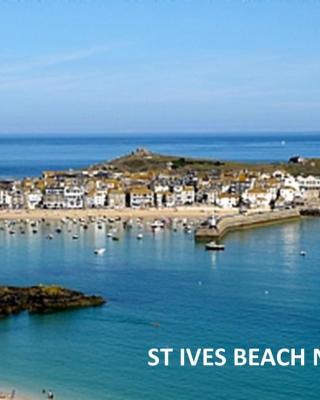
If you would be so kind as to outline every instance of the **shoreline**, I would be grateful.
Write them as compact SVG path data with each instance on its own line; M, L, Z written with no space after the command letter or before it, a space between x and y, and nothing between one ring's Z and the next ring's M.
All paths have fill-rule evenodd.
M2 388L2 390L0 386L0 399L5 400L39 400L40 398L39 396L33 395L32 395L29 393L17 391L14 389L8 389L5 387ZM14 390L14 397L12 394Z
M112 218L118 217L125 218L141 218L145 219L168 218L206 218L214 214L219 216L234 215L238 214L238 209L223 209L215 207L182 207L175 209L168 208L160 209L155 208L143 209L132 209L128 208L122 209L62 209L56 210L40 209L32 210L24 209L14 210L10 209L4 210L0 210L0 220L12 220L43 219L55 221L64 218L88 218L92 217L99 218L107 217Z
M12 210L0 210L0 222L4 222L9 225L17 222L22 224L43 222L52 223L71 221L86 224L95 221L99 223L108 219L122 221L124 225L126 222L135 220L139 224L143 222L149 223L153 220L156 224L159 220L174 222L172 221L194 224L194 237L196 241L211 240L219 240L232 231L252 229L268 225L284 223L303 218L302 210L298 208L286 210L273 210L262 208L249 209L245 214L239 213L239 209L223 209L215 207L181 207L174 209L170 208L160 209L155 208L143 209L133 209L129 208L121 209L66 209L52 210L42 209L30 210L26 209ZM216 224L211 226L209 220L216 219Z

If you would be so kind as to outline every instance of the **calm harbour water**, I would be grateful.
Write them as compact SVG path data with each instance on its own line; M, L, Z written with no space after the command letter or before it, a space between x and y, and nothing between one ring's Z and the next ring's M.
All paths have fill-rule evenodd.
M320 310L319 237L320 219L308 219L298 222L231 234L225 238L226 251L218 254L204 251L203 246L195 244L192 235L166 230L153 234L146 230L143 241L137 241L135 232L122 232L120 242L114 242L107 238L105 230L100 230L95 226L80 234L79 240L72 240L72 233L66 230L51 241L44 238L54 228L43 226L38 234L12 235L0 230L0 284L27 285L38 283L56 283L88 292L102 294L109 299L107 307L41 316L21 316L0 321L0 384L32 393L40 393L43 388L52 388L60 399L76 400L103 399L154 400L177 399L182 400L205 399L284 399L317 399L320 388L317 369L311 366L291 368L237 368L230 366L219 368L212 367L182 368L177 366L152 368L147 366L147 350L152 347L225 347L228 351L235 347L291 347L312 349L319 346ZM30 174L45 165L45 156L40 163L35 151L33 162L31 153L26 157ZM181 149L168 144L165 147L173 153L193 154L191 145ZM8 170L8 175L18 175L21 158L9 162L16 167ZM96 247L107 247L105 255L97 258L92 252ZM121 144L116 144L116 150L109 148L109 155L118 155ZM91 155L85 160L83 147L80 163L91 161ZM292 153L307 153L301 150L302 141ZM241 157L234 145L232 158ZM307 258L299 255L300 249L308 251ZM251 161L254 153L243 147L243 152L249 152ZM160 150L155 144L149 147L156 151ZM22 151L23 146L17 142L16 146ZM201 154L208 155L207 146ZM315 154L320 148L310 148ZM66 165L72 160L65 158ZM200 150L193 153L200 156ZM51 154L49 145L46 152Z
M120 242L110 241L103 230L92 227L75 242L67 231L49 242L44 236L52 227L43 227L44 231L35 236L31 234L10 236L0 231L1 283L8 284L56 283L104 295L110 300L106 307L42 316L20 316L0 322L1 381L29 392L40 392L42 387L55 389L59 399L166 399L171 398L188 399L200 398L239 399L317 399L320 386L317 369L313 367L279 368L212 368L199 367L195 368L163 367L153 369L147 366L147 350L152 347L224 347L230 350L234 347L301 347L312 348L319 345L320 303L319 299L320 279L319 269L320 249L318 243L320 220L308 220L233 234L225 238L226 252L217 254L204 251L203 247L194 243L192 236L181 232L164 231L156 234L146 233L143 241L137 241L135 232L123 233ZM106 254L99 258L93 254L93 248L107 246ZM299 252L302 248L308 251L308 257L300 257Z

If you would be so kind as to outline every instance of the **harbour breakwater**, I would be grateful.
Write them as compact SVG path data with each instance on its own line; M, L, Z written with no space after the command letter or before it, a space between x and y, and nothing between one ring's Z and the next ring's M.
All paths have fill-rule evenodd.
M241 229L246 229L289 221L299 219L301 214L299 209L291 209L289 210L281 210L263 212L248 214L228 216L224 216L217 220L215 225L211 226L207 225L200 226L195 232L195 236L196 240L216 240L220 239L230 232Z

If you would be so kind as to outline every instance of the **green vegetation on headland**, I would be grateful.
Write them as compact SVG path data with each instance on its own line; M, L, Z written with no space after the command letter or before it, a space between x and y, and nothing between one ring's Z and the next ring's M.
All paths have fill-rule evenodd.
M48 286L38 285L40 286L24 287L16 287L4 286L0 287L0 317L5 317L26 311L30 313L47 313L79 308L100 306L107 302L100 296L88 296L80 292L60 287L61 286Z
M221 167L222 163L218 161L206 159L200 159L187 157L164 155L150 152L141 148L140 150L131 153L131 154L120 157L104 164L103 165L107 168L111 166L115 169L122 172L147 172L156 170L159 171L163 171L169 168L177 173L181 173L191 169L199 171L210 171L215 167Z
M165 155L154 153L144 149L139 149L129 154L98 165L103 169L111 169L123 172L129 172L133 173L137 172L162 171L169 168L179 174L185 173L191 170L201 173L208 173L216 170L222 173L231 172L238 172L244 170L255 172L266 172L270 173L278 169L281 169L295 176L300 175L320 175L320 159L306 159L301 162L279 162L265 163L241 162L212 159L187 157Z

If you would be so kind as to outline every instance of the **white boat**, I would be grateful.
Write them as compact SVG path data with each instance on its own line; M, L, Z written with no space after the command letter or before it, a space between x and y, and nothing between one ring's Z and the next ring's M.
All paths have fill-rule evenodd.
M72 236L72 239L76 240L79 239L79 235L75 234Z
M96 249L94 250L94 254L99 255L103 255L105 253L106 249L104 248L99 248L101 249Z
M141 233L140 232L137 236L138 241L139 240L143 239L143 234Z
M307 252L305 251L300 251L300 255L302 256L306 256L307 254Z
M225 248L226 247L222 244L218 244L214 241L210 241L212 242L208 242L205 246L206 250L221 251L223 251Z
M112 232L108 232L107 235L107 237L112 237L113 236Z
M164 226L164 222L163 222L160 220L154 220L152 224L151 223L151 228L154 229L159 228L163 228Z
M55 237L51 234L48 234L46 237L46 239L51 240Z

